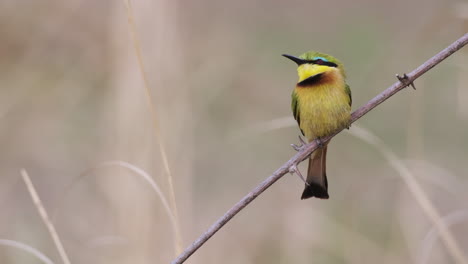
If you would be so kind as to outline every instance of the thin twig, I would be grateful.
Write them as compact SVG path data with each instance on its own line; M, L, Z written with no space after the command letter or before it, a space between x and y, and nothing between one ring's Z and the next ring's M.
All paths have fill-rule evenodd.
M186 260L222 227L238 213L258 196L284 175L288 173L291 167L306 159L318 146L316 140L306 145L300 151L255 188L245 196L212 225L209 229L198 238L181 254L171 263L178 264L182 263ZM413 83L419 77L448 57L460 49L468 43L468 33L456 41L411 72L403 77L403 81L398 81L368 102L368 103L352 113L351 120L351 124L399 91ZM340 130L322 139L325 143L341 131Z
M20 172L28 190L35 205L54 242L57 249L64 264L70 264L70 261L67 255L59 237L56 231L54 226L50 220L46 211L32 183L32 182L25 169L21 169Z
M140 42L138 37L135 23L133 13L133 9L130 0L125 0L126 10L127 11L128 23L130 27L131 34L141 73L144 84L149 107L153 118L153 124L157 140L158 140L159 149L162 159L165 171L167 175L169 188L170 198L171 203L175 222L174 227L175 225L175 237L174 241L175 245L175 253L178 254L182 251L182 238L178 216L178 213L173 184L172 175L169 164L163 141L161 136L160 129L157 117L155 105L153 100L153 96L150 88L149 83L144 66L142 55Z

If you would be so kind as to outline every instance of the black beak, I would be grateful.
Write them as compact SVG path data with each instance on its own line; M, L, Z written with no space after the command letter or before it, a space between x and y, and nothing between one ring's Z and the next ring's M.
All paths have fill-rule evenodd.
M295 62L295 64L296 62L298 66L302 64L306 63L306 61L297 57L285 54L283 54L281 55Z

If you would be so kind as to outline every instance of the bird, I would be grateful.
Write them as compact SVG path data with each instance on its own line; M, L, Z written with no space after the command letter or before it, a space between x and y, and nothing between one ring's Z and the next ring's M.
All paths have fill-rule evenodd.
M294 118L297 122L302 134L310 142L317 140L320 146L310 155L309 160L307 176L305 180L305 187L300 199L305 199L313 197L324 199L329 199L327 178L326 171L326 159L328 142L322 142L321 138L325 137L338 129L349 128L351 117L351 108L352 100L350 87L346 82L346 76L343 64L337 59L330 55L314 51L309 51L297 57L285 54L282 55L291 60L297 64L297 70L299 78L292 93L292 101L291 106ZM296 146L296 151L301 149Z

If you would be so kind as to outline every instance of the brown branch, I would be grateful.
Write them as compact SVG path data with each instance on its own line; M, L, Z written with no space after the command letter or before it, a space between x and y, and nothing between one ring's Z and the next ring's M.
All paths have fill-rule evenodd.
M318 146L317 142L315 141L308 144L300 151L271 175L245 196L230 209L220 218L204 233L197 239L181 254L170 264L178 264L182 263L186 260L231 219L258 196L279 179L290 171L291 168L307 158ZM351 119L351 123L353 123L371 110L404 88L413 84L413 81L422 75L460 49L468 43L468 33L467 33L449 46L408 74L401 77L397 76L399 81L394 84L372 99L368 103L352 113ZM325 143L341 131L340 129L333 134L322 139Z

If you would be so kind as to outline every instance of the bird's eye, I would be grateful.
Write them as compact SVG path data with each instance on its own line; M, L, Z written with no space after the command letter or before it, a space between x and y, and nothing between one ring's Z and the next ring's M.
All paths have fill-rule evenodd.
M322 65L324 64L324 61L320 59L316 59L314 62L315 64Z

